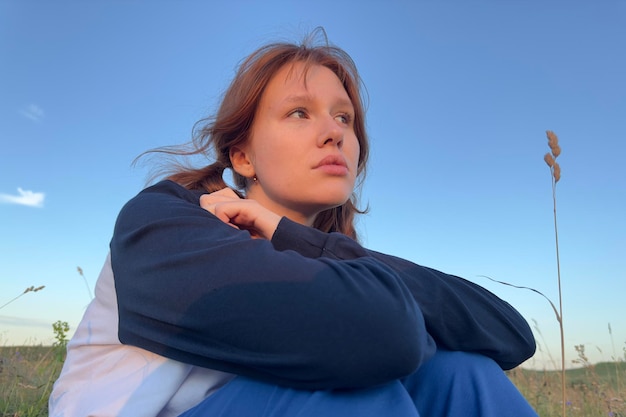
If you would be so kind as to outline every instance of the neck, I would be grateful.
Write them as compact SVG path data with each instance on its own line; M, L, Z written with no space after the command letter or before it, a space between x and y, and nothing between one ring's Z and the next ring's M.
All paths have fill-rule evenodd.
M286 207L286 206L270 199L262 192L257 192L258 187L252 186L246 191L246 198L251 199L256 201L264 207L280 216L284 216L293 221L308 226L312 226L318 213L316 212L310 214L306 214L304 209L302 210Z

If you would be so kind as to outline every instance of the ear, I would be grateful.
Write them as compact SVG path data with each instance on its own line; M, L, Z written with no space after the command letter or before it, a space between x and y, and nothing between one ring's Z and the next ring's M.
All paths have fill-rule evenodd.
M230 148L229 155L232 166L234 171L240 175L247 178L251 178L255 176L255 170L253 165L251 156L245 148L235 146Z

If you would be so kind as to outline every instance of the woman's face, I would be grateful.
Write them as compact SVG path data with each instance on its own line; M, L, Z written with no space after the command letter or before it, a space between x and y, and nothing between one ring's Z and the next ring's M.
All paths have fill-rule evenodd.
M241 150L249 162L257 181L250 185L247 196L257 201L274 212L305 224L311 224L319 212L345 203L352 194L356 178L360 146L354 131L354 107L340 80L330 69L319 65L312 65L305 71L304 63L296 62L280 69L269 82L261 98L253 123L249 140Z

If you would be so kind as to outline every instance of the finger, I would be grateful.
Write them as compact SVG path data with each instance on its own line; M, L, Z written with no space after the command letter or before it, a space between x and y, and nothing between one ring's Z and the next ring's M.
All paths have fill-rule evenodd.
M207 206L214 205L218 203L236 201L232 198L227 196L221 195L207 194L205 194L200 197L200 203L201 207L206 208Z
M236 224L232 223L231 219L227 212L219 209L220 204L210 204L203 208L218 218L218 219L234 228L239 230L240 229Z
M240 196L232 189L228 187L226 187L211 194L213 194L228 197L239 200Z
M203 194L200 198L200 206L206 209L206 206L220 202L231 201L236 201L241 199L237 195L231 188L227 188L208 194Z

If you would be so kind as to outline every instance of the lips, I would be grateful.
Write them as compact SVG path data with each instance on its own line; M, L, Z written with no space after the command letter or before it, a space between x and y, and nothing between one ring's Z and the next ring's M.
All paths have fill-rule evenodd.
M343 177L348 176L349 172L346 159L340 155L330 155L323 158L314 168L315 170L334 177Z
M314 168L318 168L326 166L337 166L347 168L347 163L344 157L340 155L329 155L322 159Z

